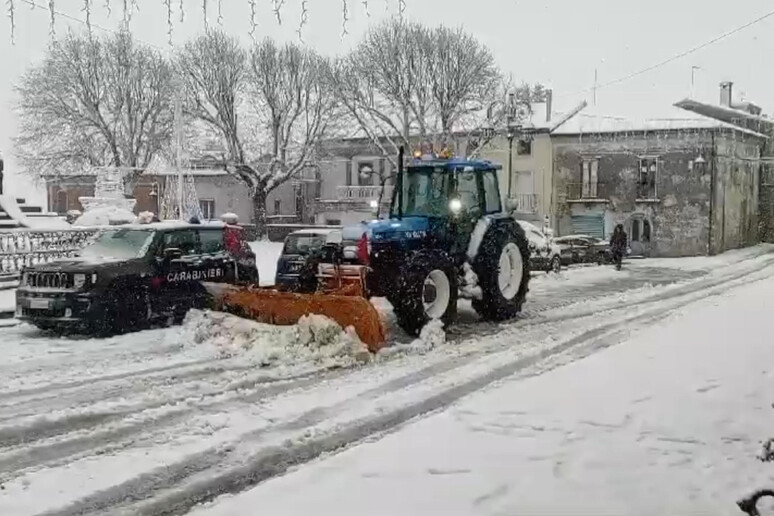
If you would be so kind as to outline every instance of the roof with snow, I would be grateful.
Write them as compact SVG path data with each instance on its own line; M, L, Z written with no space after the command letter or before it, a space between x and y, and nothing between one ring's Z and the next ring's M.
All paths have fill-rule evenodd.
M750 129L754 127L762 131L771 131L774 127L774 121L764 115L754 114L734 107L711 104L701 102L691 99L685 99L675 103L676 107L736 126L742 125L746 128Z
M588 106L585 101L575 107L565 112L559 112L552 110L550 114L548 112L548 103L544 102L536 103L531 103L531 112L526 122L539 132L544 131L554 132L582 111Z
M592 134L634 132L710 129L723 129L736 131L756 137L767 139L769 137L764 134L729 123L703 116L690 117L685 115L684 111L674 108L669 112L675 116L659 118L640 119L583 112L578 114L556 129L552 134L561 135L572 135L588 133Z

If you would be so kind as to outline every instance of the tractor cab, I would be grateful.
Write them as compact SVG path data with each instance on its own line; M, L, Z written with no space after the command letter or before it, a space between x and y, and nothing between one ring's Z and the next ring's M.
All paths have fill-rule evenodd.
M428 242L435 248L442 248L453 253L467 245L475 225L483 216L502 212L498 181L498 171L501 167L488 161L438 157L434 155L416 157L398 173L388 219L371 222L370 236L374 243L386 242L397 243L408 250L420 246L427 247Z
M464 216L478 218L487 213L501 212L501 208L497 172L501 167L485 160L441 159L433 157L416 157L398 176L390 211L390 218L399 219L406 217L439 217L443 218Z

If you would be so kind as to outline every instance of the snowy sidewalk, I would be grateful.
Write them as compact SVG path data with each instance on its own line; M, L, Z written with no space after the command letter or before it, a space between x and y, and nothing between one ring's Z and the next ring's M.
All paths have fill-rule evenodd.
M397 432L308 465L237 496L227 497L192 512L199 516L261 514L281 516L316 514L369 515L644 514L741 514L734 501L758 487L774 487L774 464L757 461L762 441L774 436L774 351L771 334L771 307L774 303L774 278L696 303L624 342L587 358L528 379L512 379L471 397L447 410L407 426Z

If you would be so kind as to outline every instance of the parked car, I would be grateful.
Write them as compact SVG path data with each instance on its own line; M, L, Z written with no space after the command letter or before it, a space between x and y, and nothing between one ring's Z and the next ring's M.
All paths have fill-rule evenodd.
M559 247L562 258L562 262L567 265L574 263L611 263L612 257L608 241L589 235L569 235L558 237L553 240Z
M254 255L245 241L242 228L219 223L207 224L161 223L115 227L101 232L73 258L24 267L16 296L16 316L41 328L51 330L72 329L110 333L146 327L155 320L180 322L190 308L203 308L209 305L209 296L204 283L258 284L258 275Z
M317 267L322 257L323 248L333 232L342 232L336 229L326 228L315 228L294 231L285 238L283 249L277 263L275 285L278 289L299 292L313 292L317 285Z
M559 272L562 265L562 260L559 246L554 243L540 230L532 224L526 221L519 220L518 222L525 232L529 242L530 252L530 266L532 270L543 270L547 272Z

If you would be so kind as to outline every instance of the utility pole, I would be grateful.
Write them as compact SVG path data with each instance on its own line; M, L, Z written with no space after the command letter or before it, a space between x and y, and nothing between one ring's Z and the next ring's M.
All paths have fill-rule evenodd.
M177 174L178 219L184 220L184 191L182 165L182 146L183 142L182 117L182 104L180 88L179 82L175 95L174 115L175 157L175 163Z
M597 98L598 76L598 70L599 69L595 68L594 73L593 97L593 106L596 106L597 102Z

